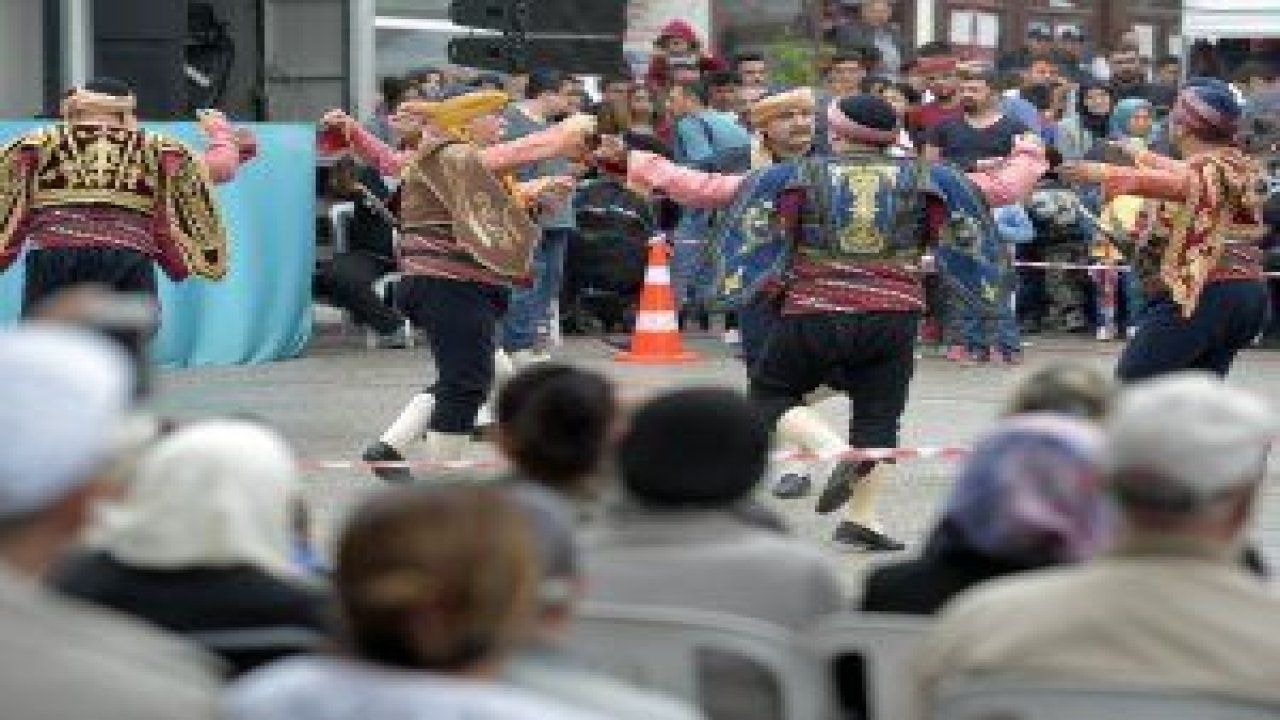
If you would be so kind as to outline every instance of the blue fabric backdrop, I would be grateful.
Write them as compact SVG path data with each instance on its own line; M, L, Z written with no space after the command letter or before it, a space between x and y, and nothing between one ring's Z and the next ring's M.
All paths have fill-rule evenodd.
M157 269L163 313L161 332L152 349L156 361L170 367L256 363L295 357L306 347L311 331L311 287L315 248L315 173L314 126L298 124L249 124L259 141L259 154L252 162L242 167L232 182L217 187L221 210L230 234L230 272L218 283L195 278L174 284ZM0 275L0 325L15 323L20 314L23 265L21 258L9 271ZM206 146L195 123L145 123L146 127L181 139L200 151ZM0 121L0 144L41 124L27 121Z

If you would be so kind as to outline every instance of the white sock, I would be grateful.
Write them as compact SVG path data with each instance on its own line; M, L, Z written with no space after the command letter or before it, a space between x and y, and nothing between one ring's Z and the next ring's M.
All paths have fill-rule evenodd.
M856 482L853 487L853 494L845 507L844 518L881 533L883 529L878 512L878 499L887 480L892 477L893 465L881 462L876 464L871 472Z
M510 353L510 359L514 366L516 373L539 363L550 361L550 355L532 350L520 350Z
M791 409L780 418L776 427L777 436L782 443L796 445L822 459L830 459L852 449L846 440L827 425L817 413L805 406L798 406Z
M434 405L434 396L427 393L419 393L412 398L389 428L385 431L380 440L403 453L412 443L420 437L430 418Z

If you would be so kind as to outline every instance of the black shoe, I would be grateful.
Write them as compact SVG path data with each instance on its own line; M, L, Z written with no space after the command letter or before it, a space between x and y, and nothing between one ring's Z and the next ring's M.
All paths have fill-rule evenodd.
M403 455L393 447L383 441L377 441L366 449L361 457L364 461L370 463L405 462ZM379 478L385 482L393 484L411 484L415 479L411 471L405 467L380 467L374 466L371 471Z
M853 491L853 486L862 475L860 462L852 460L840 460L832 472L816 504L816 511L820 514L827 514L836 510L845 504L851 498Z
M796 499L805 497L810 493L812 484L809 476L796 473L786 473L780 477L772 490L774 496L781 499Z
M851 521L843 521L836 529L833 536L834 541L852 548L872 552L892 552L904 550L907 546L899 541L885 534Z

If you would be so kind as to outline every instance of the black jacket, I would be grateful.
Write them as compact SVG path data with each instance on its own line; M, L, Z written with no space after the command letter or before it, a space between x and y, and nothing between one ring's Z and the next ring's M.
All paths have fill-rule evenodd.
M138 617L191 640L226 661L235 675L281 657L317 649L330 635L330 612L328 594L319 589L290 583L252 567L198 568L175 570L156 570L133 567L120 562L105 552L93 552L74 557L57 571L52 584L66 595Z
M860 609L866 611L926 615L933 615L955 596L980 583L1044 566L1020 565L985 555L954 540L953 535L945 525L935 530L921 555L915 559L880 567L872 571L866 579Z

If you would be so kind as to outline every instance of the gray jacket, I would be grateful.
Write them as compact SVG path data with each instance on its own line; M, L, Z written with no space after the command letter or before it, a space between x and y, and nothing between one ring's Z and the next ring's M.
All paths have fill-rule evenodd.
M841 610L846 605L833 564L822 552L801 540L755 526L730 511L651 511L634 507L615 508L583 534L583 544L589 600L625 604L650 605L709 610L749 617L793 629L804 628L819 617Z
M26 720L64 720L83 717L98 720L211 720L217 717L219 684L209 660L192 648L141 623L61 597L4 569L0 569L0 667L0 696L3 700L4 717Z

